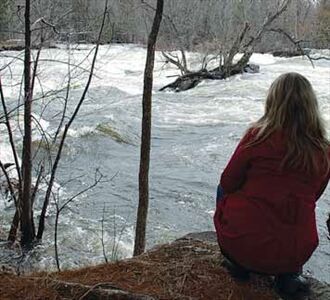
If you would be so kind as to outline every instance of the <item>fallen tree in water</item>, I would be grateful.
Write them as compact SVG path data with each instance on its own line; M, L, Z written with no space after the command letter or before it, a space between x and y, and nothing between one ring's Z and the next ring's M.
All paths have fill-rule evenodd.
M161 88L160 91L165 91L163 90L170 89L176 91L176 92L183 91L193 88L198 85L201 81L206 79L217 80L225 79L227 77L235 75L241 73L245 72L250 73L259 73L259 66L254 64L247 64L242 67L238 67L230 69L228 75L222 70L219 67L209 71L206 69L196 72L191 72L183 75L179 77L173 82Z
M262 37L265 33L270 31L270 27L273 23L288 7L292 0L286 0L279 6L275 12L269 14L260 28L252 30L250 24L246 22L228 50L223 50L223 45L218 45L218 49L217 54L211 57L205 56L200 70L196 72L189 70L187 66L187 60L185 52L181 47L180 51L181 57L179 57L170 53L162 52L166 62L174 65L180 70L181 74L175 81L161 88L160 92L169 89L177 92L187 90L195 87L204 79L219 80L224 79L237 74L246 72L255 73L259 71L259 66L250 64L249 61L253 53L256 46L260 41ZM207 66L212 61L217 61L218 67L209 70ZM240 53L242 53L242 55L238 61L234 61L235 56ZM174 32L176 29L174 25L173 25Z

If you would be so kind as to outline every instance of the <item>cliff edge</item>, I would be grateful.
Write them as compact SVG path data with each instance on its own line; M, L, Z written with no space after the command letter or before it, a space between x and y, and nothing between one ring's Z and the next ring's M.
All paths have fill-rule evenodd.
M171 243L157 246L140 256L112 263L55 273L39 273L26 276L18 276L7 272L0 273L0 295L2 300L9 299L103 299L144 300L159 299L246 300L330 300L330 285L318 281L312 278L307 278L311 285L311 293L307 295L297 295L292 298L277 294L273 287L273 278L270 276L252 275L250 280L244 283L235 281L221 265L223 259L216 241L216 236L214 232L203 232L189 234Z

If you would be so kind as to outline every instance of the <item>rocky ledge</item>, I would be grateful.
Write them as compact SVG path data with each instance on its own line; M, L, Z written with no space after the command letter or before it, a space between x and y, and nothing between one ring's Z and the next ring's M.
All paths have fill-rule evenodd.
M190 234L171 243L157 246L140 256L112 263L57 273L39 273L26 276L18 276L9 272L3 272L0 276L0 291L1 299L121 299L138 300L157 299L248 300L330 300L330 285L318 281L312 278L307 278L311 286L311 293L307 295L297 295L291 298L286 296L277 294L273 287L273 278L269 276L253 275L248 282L236 282L221 265L223 258L219 251L214 231Z

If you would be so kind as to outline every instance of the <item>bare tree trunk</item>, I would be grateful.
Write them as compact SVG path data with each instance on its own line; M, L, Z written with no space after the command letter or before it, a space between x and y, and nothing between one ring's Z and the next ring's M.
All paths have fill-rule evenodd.
M58 247L58 228L59 216L61 211L59 209L57 204L57 209L55 219L54 239L54 241L55 257L57 268L58 271L61 272L60 264L59 260Z
M0 166L2 170L6 177L7 182L10 193L14 200L16 210L13 219L12 223L8 237L8 241L13 242L15 241L20 217L19 216L19 200L22 193L22 181L21 174L16 147L14 141L12 129L10 123L10 119L5 100L3 92L2 83L0 77L0 94L2 106L5 118L5 122L10 143L15 163L18 179L18 200L17 198L10 179L6 170L0 160Z
M18 227L19 225L19 209L17 206L15 212L10 229L7 240L13 243L14 243L16 239Z
M55 180L55 177L59 163L61 158L63 147L65 143L68 132L72 124L77 116L82 105L85 99L91 83L93 78L96 61L100 45L101 40L106 18L108 11L108 0L106 0L102 19L102 23L99 31L98 38L95 48L89 75L85 87L76 107L68 122L65 124L63 133L60 142L58 150L52 167L49 181L39 221L37 236L38 241L42 239L45 226L45 219L47 210L49 203L53 185Z
M32 212L31 190L32 168L32 153L31 155L32 134L31 120L32 104L31 69L31 39L30 16L30 0L25 0L25 47L24 70L24 134L23 145L22 164L23 186L23 190L20 198L19 209L21 209L20 215L21 219L20 221L22 237L21 238L21 245L25 247L30 247L35 237L35 231L33 227Z
M149 175L150 154L151 134L151 124L152 102L153 71L154 67L155 47L163 12L164 0L157 0L157 7L151 31L148 40L147 58L144 75L143 106L142 131L140 157L139 184L139 202L137 216L134 251L134 256L141 254L145 249L146 226L149 201L149 181L148 183Z
M239 53L240 48L243 41L247 32L249 31L250 27L250 25L246 22L242 31L237 37L230 50L228 54L225 58L223 67L222 67L224 74L225 77L229 77L230 76L230 72L233 64L233 60L236 54ZM247 61L248 62L249 58Z

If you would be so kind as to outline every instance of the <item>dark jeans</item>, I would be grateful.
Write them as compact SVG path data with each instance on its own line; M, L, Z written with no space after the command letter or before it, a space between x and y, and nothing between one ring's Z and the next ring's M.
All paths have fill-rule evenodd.
M270 274L257 271L249 269L243 266L238 263L220 247L220 250L222 254L225 258L226 259L236 267L242 271L251 272L256 274L265 275L271 275L275 276L282 275L301 275L303 272L303 267L298 271L300 272L292 273L288 273L274 274Z
M251 272L258 273L252 270L250 270L244 267L238 263L220 247L220 250L222 254L225 258L226 259L231 263L237 267L242 270L244 270L248 272Z
M216 203L220 202L223 198L224 194L224 191L220 184L219 184L217 188L216 201Z

